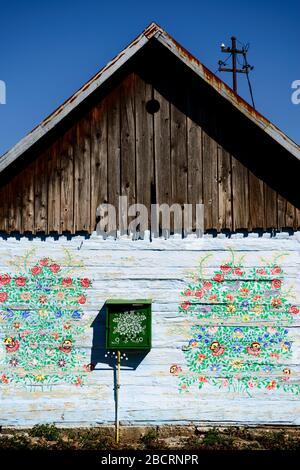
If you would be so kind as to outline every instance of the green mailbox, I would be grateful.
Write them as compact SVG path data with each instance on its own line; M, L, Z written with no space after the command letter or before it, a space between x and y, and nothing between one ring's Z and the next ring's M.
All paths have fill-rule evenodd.
M112 350L151 350L151 310L152 300L126 300L122 299L112 300L106 300L106 348Z

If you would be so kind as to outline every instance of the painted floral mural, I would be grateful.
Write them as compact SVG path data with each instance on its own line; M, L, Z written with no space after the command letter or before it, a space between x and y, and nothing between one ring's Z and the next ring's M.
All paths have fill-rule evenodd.
M226 390L249 395L259 389L269 391L277 389L299 395L300 385L293 382L293 369L288 365L291 361L293 344L289 327L299 315L299 307L289 302L288 298L293 298L292 290L284 287L284 272L279 263L282 253L269 262L263 259L263 266L248 268L240 257L237 261L235 253L231 252L230 260L225 262L208 274L204 267L209 255L202 259L198 273L194 273L193 280L182 293L183 299L178 312L188 320L189 341L182 347L185 360L186 367L174 363L170 369L171 373L179 378L179 391L189 391L190 387L196 385L201 389L207 384Z
M7 273L0 274L0 333L1 337L0 382L5 385L11 384L29 386L32 390L38 385L43 388L66 382L75 385L82 385L86 374L89 370L85 353L80 347L80 341L84 331L82 320L91 282L87 277L74 277L74 271L82 268L80 263L66 250L64 258L60 262L46 256L40 259L34 259L33 249L23 257L13 259L12 265L17 274Z

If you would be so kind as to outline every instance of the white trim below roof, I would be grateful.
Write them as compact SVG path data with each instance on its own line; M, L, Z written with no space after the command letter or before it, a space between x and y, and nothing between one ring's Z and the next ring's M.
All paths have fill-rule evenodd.
M81 103L98 88L122 66L126 62L132 57L153 37L166 47L207 83L211 85L214 89L253 122L296 158L300 161L300 147L275 126L252 108L243 99L239 97L222 81L210 72L196 59L188 55L181 46L174 41L164 30L154 23L149 26L140 35L92 78L61 106L32 131L0 158L0 172L1 172L40 139L44 136L75 108Z

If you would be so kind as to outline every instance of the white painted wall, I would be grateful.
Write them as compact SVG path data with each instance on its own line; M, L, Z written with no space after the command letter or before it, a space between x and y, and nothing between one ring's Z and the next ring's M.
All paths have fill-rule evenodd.
M81 277L90 277L93 281L84 310L85 333L81 346L90 354L93 337L92 323L108 298L153 298L153 348L134 371L122 366L120 400L120 419L122 424L203 423L220 423L224 424L243 423L258 424L263 423L300 424L300 397L275 391L259 391L251 398L228 393L210 386L184 394L178 393L178 379L169 373L170 365L174 363L184 365L184 357L181 349L187 339L181 327L184 319L178 312L178 305L181 300L180 292L185 288L189 280L189 272L196 272L200 257L209 252L215 255L210 259L208 272L228 258L227 249L232 248L245 256L245 266L260 266L259 256L270 258L277 252L284 252L288 254L281 262L286 274L286 285L293 284L296 297L292 302L299 307L300 299L300 236L282 233L273 238L266 234L259 238L254 235L246 237L234 236L230 239L221 236L214 238L207 236L201 239L176 239L147 241L113 240L103 240L94 234L89 240L79 236L68 240L64 236L56 240L48 236L47 241L9 238L0 242L0 272L13 272L9 262L31 249L36 249L35 260L46 256L58 260L63 256L65 247L83 261L85 267L80 273ZM87 384L82 387L58 385L51 390L43 390L39 387L32 391L10 385L0 384L0 426L27 426L43 422L53 422L65 426L80 426L105 424L115 422L113 369L103 359L88 376ZM291 364L298 375L294 380L300 383L300 319L291 327L294 343ZM99 343L99 356L104 345L102 337Z

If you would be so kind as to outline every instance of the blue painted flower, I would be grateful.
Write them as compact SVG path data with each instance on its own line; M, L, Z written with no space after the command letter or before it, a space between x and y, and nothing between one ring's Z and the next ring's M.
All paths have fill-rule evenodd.
M246 308L249 306L249 301L247 300L245 300L241 302L240 306L245 309Z
M244 334L241 328L235 328L233 332L233 336L236 338L243 338L244 336Z
M22 318L26 319L27 318L30 316L30 312L28 311L23 311L21 314Z
M57 311L55 314L56 317L58 318L62 317L63 313L62 311Z
M237 353L240 353L241 352L243 348L242 345L238 343L234 343L232 346L233 351Z
M8 318L12 318L14 315L15 314L13 310L9 309L8 310L7 308L5 317Z
M72 318L76 319L80 319L81 317L81 312L77 310L73 312L72 317ZM198 337L199 339L199 336Z
M221 373L220 372L222 368L221 365L214 363L216 364L212 364L210 367L211 372L217 373Z

